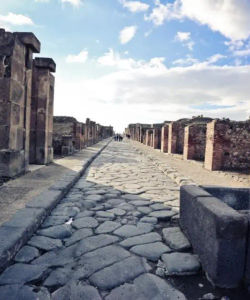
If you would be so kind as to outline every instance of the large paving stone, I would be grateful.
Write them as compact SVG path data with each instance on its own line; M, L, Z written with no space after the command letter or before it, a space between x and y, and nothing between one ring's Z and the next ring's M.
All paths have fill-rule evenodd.
M94 251L84 254L80 259L78 263L81 267L79 267L77 271L73 275L75 279L78 279L87 278L94 273L118 261L120 261L130 256L130 253L122 248L116 245L111 245L106 247L100 248Z
M9 285L1 286L0 289L0 295L1 299L6 300L51 300L50 295L50 294L46 288L42 288L38 289L37 287L32 287L23 285L19 285L13 284L15 285Z
M103 200L105 198L103 196L96 194L94 195L89 195L85 197L85 199L90 201L99 202Z
M162 210L168 210L172 209L170 208L165 205L161 203L155 203L157 204L150 205L150 208L155 211Z
M163 253L167 253L171 251L171 249L167 246L161 242L155 242L153 243L146 243L148 244L137 245L131 248L130 251L138 255L145 257L150 260L153 261L157 261Z
M110 212L116 215L117 216L122 216L126 214L126 211L122 209L118 208L114 208L107 211Z
M198 259L196 255L194 255L187 253L172 253L168 254L163 254L162 256L162 260L164 264L166 267L165 274L168 275L187 275L196 274L200 269L200 264Z
M93 274L89 279L92 284L97 287L103 290L111 289L133 279L143 273L150 271L151 267L147 264L145 259L137 257L132 256L103 269Z
M133 246L138 245L150 243L157 242L162 240L161 236L157 233L156 232L152 232L150 233L149 233L133 237L128 238L121 242L120 241L120 245L126 248L129 248Z
M106 233L110 233L122 226L121 224L116 222L110 221L106 221L98 227L95 231L97 234Z
M111 212L105 211L97 211L96 214L97 217L106 218L113 220L115 218L115 214Z
M81 212L76 215L75 219L86 217L91 217L96 213L93 211L86 210L82 212Z
M63 207L57 207L52 211L51 215L54 216L62 216L73 217L79 213L80 211L78 207L67 207L61 206Z
M167 221L171 220L172 217L177 214L177 213L171 210L161 210L159 211L154 211L149 214L149 216L154 217L155 217L159 220Z
M124 203L124 200L122 199L116 198L112 198L114 199L110 199L106 202L108 203L114 207L119 206L119 205Z
M44 236L33 236L28 242L29 245L36 247L39 249L47 251L53 250L62 247L62 243L60 239L55 239Z
M92 235L93 235L93 233L92 229L88 228L82 228L84 229L80 229L74 232L70 238L64 240L65 244L65 246L69 246L83 239Z
M48 273L48 267L44 265L33 265L27 264L17 263L7 268L0 276L0 285L17 284L24 284L26 283L38 281L44 278Z
M32 264L37 265L46 265L52 267L63 267L67 264L72 263L75 261L76 255L76 251L78 244L74 244L66 248L63 248L58 250L50 251L44 254L36 259L32 261Z
M151 204L151 202L147 200L137 200L135 201L130 201L129 204L131 204L135 206L147 206Z
M69 225L57 225L59 226L54 226L44 229L38 230L37 233L39 235L45 236L57 239L63 239L68 237L71 236L72 232L71 231L71 226Z
M141 217L140 222L141 222L153 224L157 224L158 221L157 218L153 217L148 217L146 216L142 218Z
M128 300L132 299L141 300L186 300L186 298L181 292L176 289L166 281L152 274L143 274L134 280L134 284L127 283L117 288L113 289L109 295L104 299L109 300Z
M152 210L150 207L144 206L140 206L136 208L138 209L137 210L142 213L144 214L148 214L153 211Z
M75 219L77 220L73 221L72 226L78 229L85 228L93 228L97 227L99 223L98 222L95 218L91 217L82 217L84 218Z
M117 207L126 211L132 211L136 208L132 205L127 203L122 203Z
M43 284L44 286L49 287L57 287L65 285L71 278L72 270L73 269L67 268L59 268L54 270L53 270Z
M39 256L39 252L36 248L28 246L23 246L25 247L22 247L15 257L15 261L18 262L23 263L27 263L31 261L37 257Z
M82 282L76 281L72 281L74 282L71 282L65 286L55 291L52 295L52 300L81 300L79 299L88 300L99 300L103 299L101 298L97 289L92 286L86 284Z
M138 223L138 225L137 226L133 225L124 225L118 229L114 231L114 234L119 235L119 236L127 238L130 237L147 233L152 231L153 230L153 226L151 224L145 223Z
M169 246L173 249L177 251L181 251L186 250L191 248L191 244L190 243L186 237L182 232L179 227L173 227L169 228L165 228L162 230L163 236L164 239Z
M121 198L131 201L130 200L132 201L141 200L141 197L136 195L130 194L125 194L124 196L123 194Z
M84 239L80 242L79 243L75 253L77 257L78 256L82 256L81 255L94 250L117 242L119 239L118 237L106 234L101 234L99 235L88 237Z

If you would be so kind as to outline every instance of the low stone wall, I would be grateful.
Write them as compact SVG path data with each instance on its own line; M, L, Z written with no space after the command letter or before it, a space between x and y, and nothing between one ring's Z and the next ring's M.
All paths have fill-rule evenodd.
M238 122L226 120L215 120L210 123L208 123L207 128L206 153L205 151L205 168L212 170L250 170L250 120L243 122Z

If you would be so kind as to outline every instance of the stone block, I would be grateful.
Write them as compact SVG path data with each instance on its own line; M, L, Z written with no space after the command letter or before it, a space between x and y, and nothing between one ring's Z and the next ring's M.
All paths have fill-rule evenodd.
M248 223L246 217L233 209L224 203L219 199L214 197L201 188L192 186L181 186L180 209L180 223L181 227L189 239L193 247L194 252L198 254L203 268L207 274L208 278L217 286L227 288L237 287L244 277L244 272L246 253L246 239L248 227Z
M42 68L47 69L51 72L55 72L56 70L56 64L52 58L51 58L38 57L34 59L34 65L39 68Z
M40 49L41 47L40 42L33 33L29 32L15 32L14 35L17 36L20 41L29 48L35 53L40 53Z

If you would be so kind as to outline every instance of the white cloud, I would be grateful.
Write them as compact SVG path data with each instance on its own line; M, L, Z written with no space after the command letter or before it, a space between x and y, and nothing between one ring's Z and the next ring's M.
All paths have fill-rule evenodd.
M123 28L120 32L119 38L121 43L121 44L125 44L129 42L135 35L137 30L137 27L135 26L130 26Z
M246 0L204 0L200 1L194 0L176 0L172 3L162 4L160 0L156 0L155 3L156 7L152 11L150 15L145 17L146 20L151 21L156 25L162 25L167 20L188 18L204 25L208 25L213 31L217 31L226 37L232 40L238 40L247 39L250 35L250 24L249 20L250 10L250 1Z
M74 55L68 55L66 58L66 62L69 63L85 63L87 61L88 57L88 51L86 50L84 50L79 53L80 54Z
M214 117L228 117L234 119L246 119L250 113L250 87L249 83L250 71L250 65L242 66L216 66L212 64L223 56L218 54L209 58L204 62L198 62L186 67L178 66L167 68L164 63L164 58L153 58L148 61L137 61L131 58L123 58L121 54L110 50L99 58L95 68L102 69L106 66L112 66L109 72L102 76L86 79L61 81L57 82L56 109L56 114L71 114L83 119L82 110L84 104L86 116L90 116L104 124L108 122L116 127L120 132L130 122L142 122L147 123L160 122L166 119L172 120L200 114L204 114ZM193 107L200 107L207 104L218 106L218 109L208 110L197 109ZM87 104L82 100L83 93ZM226 108L220 106L233 106ZM68 102L69 96L72 102Z
M124 8L126 8L133 13L140 12L144 12L148 10L150 6L147 4L143 2L139 1L134 1L120 0L120 1Z
M68 3L76 7L79 7L82 3L82 1L80 0L61 0L62 3Z
M234 56L250 56L250 47L249 49L245 49L234 51Z
M4 25L7 24L15 26L28 25L34 25L32 19L24 15L20 14L15 14L10 12L6 15L0 15L0 23Z
M173 61L172 64L174 65L187 66L191 65L196 64L200 61L199 60L192 57L188 55L187 54L186 58L181 58Z
M35 0L35 2L47 3L51 0Z
M188 47L188 48L190 51L194 49L193 48L194 44L195 44L191 38L191 33L189 32L177 32L176 37L175 35L175 40L180 41L184 46Z

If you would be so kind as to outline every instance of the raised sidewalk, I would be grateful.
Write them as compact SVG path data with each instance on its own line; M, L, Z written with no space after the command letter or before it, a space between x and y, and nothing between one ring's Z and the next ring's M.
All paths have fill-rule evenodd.
M0 270L4 268L25 242L30 238L34 231L38 228L45 218L56 205L85 171L93 160L101 153L112 139L106 139L71 156L55 160L52 164L40 168L14 180L8 182L0 187Z

